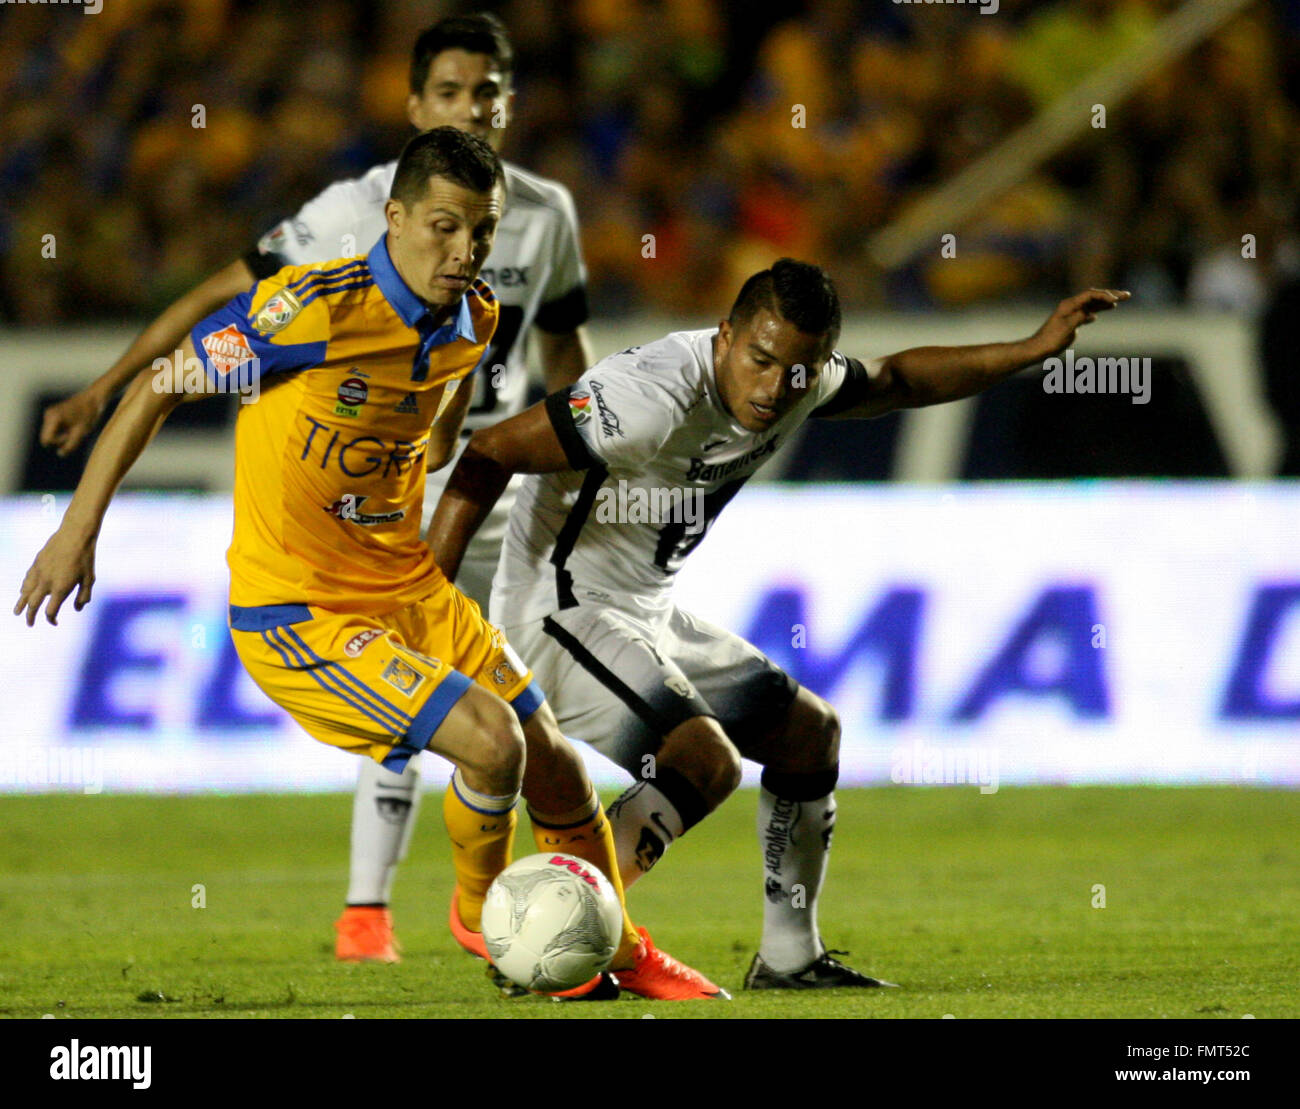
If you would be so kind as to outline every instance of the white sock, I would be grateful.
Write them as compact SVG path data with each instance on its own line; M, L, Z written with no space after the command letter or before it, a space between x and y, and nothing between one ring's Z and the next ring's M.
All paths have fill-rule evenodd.
M620 874L625 890L654 866L675 839L685 832L684 823L676 807L649 781L640 781L632 786L607 808L607 815L612 825Z
M826 870L836 807L833 793L812 801L792 801L781 799L764 787L759 790L758 830L763 859L764 887L764 925L759 955L772 970L786 974L802 970L823 954L817 921L817 901Z
M347 896L347 905L388 904L398 863L405 857L413 830L420 797L417 757L412 757L400 774L385 769L369 757L363 759L354 801L351 837L350 879Z

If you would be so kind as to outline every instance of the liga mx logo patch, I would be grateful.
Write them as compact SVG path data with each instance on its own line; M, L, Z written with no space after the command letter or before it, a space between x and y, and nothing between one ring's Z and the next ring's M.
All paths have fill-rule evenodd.
M286 289L271 297L263 306L255 318L254 325L263 334L273 334L282 330L289 324L302 308L302 304L292 292Z
M574 392L569 395L568 401L574 425L581 426L587 423L591 417L590 407L591 403L591 397L589 393L583 392Z

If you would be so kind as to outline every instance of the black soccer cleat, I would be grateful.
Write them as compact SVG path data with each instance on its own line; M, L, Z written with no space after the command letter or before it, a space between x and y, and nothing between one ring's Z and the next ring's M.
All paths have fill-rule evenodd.
M566 1003L573 1002L602 1001L610 1001L619 999L621 991L616 975L606 970L600 974L598 983L593 987L582 994L565 996L557 995L551 995L553 1001Z
M614 974L603 971L597 984L583 994L574 996L542 995L551 996L554 1001L600 1001L617 1000L620 995L620 989ZM497 989L501 998L508 1000L539 995L515 983L489 962L486 969L486 976Z
M747 990L772 989L880 988L897 988L897 984L864 975L846 966L833 957L831 951L824 951L820 957L799 972L781 973L771 970L756 953L745 978L743 988Z
M506 1000L529 996L531 992L507 978L493 963L487 962L485 975L497 989L501 997Z

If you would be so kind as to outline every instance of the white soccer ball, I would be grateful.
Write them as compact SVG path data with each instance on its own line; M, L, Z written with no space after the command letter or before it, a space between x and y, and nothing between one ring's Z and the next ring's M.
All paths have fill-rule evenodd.
M611 883L597 867L573 856L560 853L543 853L520 859L501 872L489 888L482 911L482 934L491 960L504 975L528 990L551 993L578 987L608 967L616 951L622 931L622 908Z

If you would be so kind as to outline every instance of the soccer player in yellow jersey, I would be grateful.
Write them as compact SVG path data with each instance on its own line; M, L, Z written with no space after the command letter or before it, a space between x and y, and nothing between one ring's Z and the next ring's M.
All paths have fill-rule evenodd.
M476 136L445 126L412 138L399 160L386 210L388 230L366 257L282 269L194 328L176 364L204 369L202 374L143 371L100 438L62 523L28 570L15 611L32 624L43 603L50 623L74 588L76 610L90 602L96 540L105 511L122 478L184 393L253 392L237 421L230 624L238 654L256 683L316 739L399 769L422 748L443 755L456 766L443 803L457 883L449 923L460 945L487 958L478 923L486 887L509 860L518 797L526 796L539 850L565 850L598 865L622 893L610 827L580 760L563 735L530 672L474 603L448 583L419 534L425 474L451 459L471 391L466 382L486 350L498 320L495 296L476 274L490 251L504 201L502 165L489 145ZM625 917L623 939L612 966L627 989L649 998L682 999L726 995L706 978L654 948ZM588 984L587 996L616 996L617 983L607 975Z

